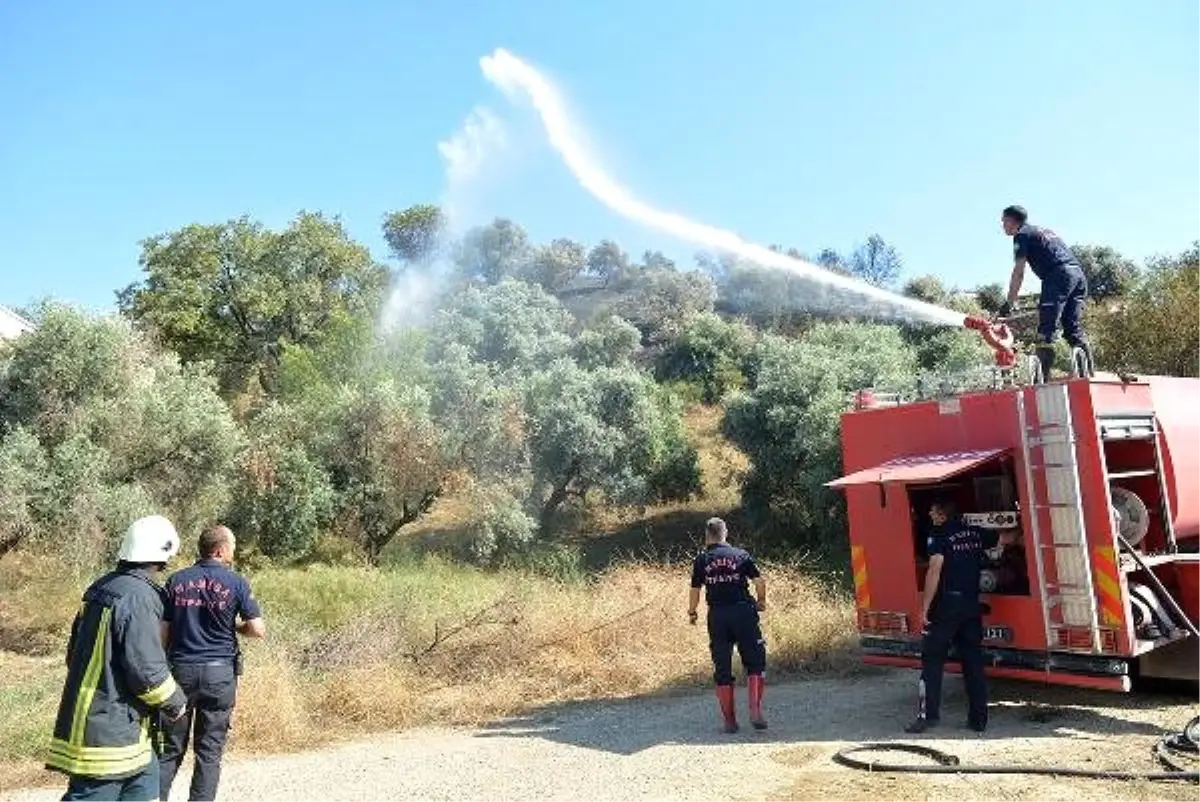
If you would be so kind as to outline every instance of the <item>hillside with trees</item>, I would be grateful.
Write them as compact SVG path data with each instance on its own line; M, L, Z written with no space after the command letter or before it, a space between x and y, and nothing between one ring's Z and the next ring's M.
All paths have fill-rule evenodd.
M0 345L0 655L0 786L53 782L40 768L64 672L61 655L82 588L113 560L122 530L138 515L162 511L176 522L186 543L173 568L187 563L198 528L219 519L238 533L238 560L273 623L270 644L248 644L234 751L306 749L341 737L419 725L474 724L569 699L622 696L708 683L711 673L702 633L682 616L684 567L708 515L726 516L738 542L754 547L771 579L773 613L763 619L774 676L850 675L861 670L847 572L845 516L841 497L823 484L841 473L838 421L853 391L866 385L911 394L950 391L988 372L991 355L972 332L904 323L797 276L702 252L686 267L654 251L630 256L615 241L534 243L518 224L504 219L451 238L436 207L421 205L385 217L389 259L381 262L331 217L305 212L277 231L249 219L191 225L143 241L140 280L118 292L119 313L97 316L50 300L23 311L37 328ZM1079 248L1098 294L1087 315L1102 368L1197 375L1197 246L1138 265L1105 247ZM1001 287L951 288L934 275L907 275L898 252L876 235L844 254L827 248L808 255L826 268L966 313L996 310Z
M838 419L852 390L870 385L911 392L918 382L988 365L989 353L972 333L863 317L853 296L822 290L808 279L705 252L684 267L653 251L635 257L608 239L590 246L564 238L535 244L518 223L502 219L451 238L437 206L421 205L387 215L382 226L391 259L380 262L333 218L304 211L278 231L246 218L181 228L143 241L140 280L118 292L120 315L99 318L49 301L25 312L39 328L4 346L0 377L0 552L52 542L81 566L103 562L129 519L162 509L189 530L215 518L230 522L251 552L273 560L322 559L325 553L376 563L443 504L460 510L435 546L456 558L487 566L533 560L548 550L560 556L614 509L649 513L663 505L705 504L699 454L686 424L688 410L703 406L719 411L721 433L749 462L737 481L738 509L710 510L731 515L763 546L839 555L845 532L839 496L822 485L840 472ZM1094 292L1088 318L1101 366L1112 370L1197 375L1197 245L1187 250L1138 265L1105 246L1078 247ZM992 312L1003 299L999 285L954 290L932 275L906 276L901 256L878 235L850 251L777 249L905 295L968 312ZM426 293L413 298L391 288L419 285Z

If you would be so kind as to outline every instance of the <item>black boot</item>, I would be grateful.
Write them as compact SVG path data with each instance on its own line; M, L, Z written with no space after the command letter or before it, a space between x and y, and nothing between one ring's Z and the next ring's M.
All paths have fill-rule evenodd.
M937 726L940 720L936 719L928 719L923 716L920 716L904 728L905 733L916 734L922 733L927 730Z
M1037 355L1041 364L1042 372L1042 382L1048 382L1051 380L1051 374L1055 358L1055 353L1051 347L1039 347L1037 350Z
M1090 378L1095 376L1095 361L1092 347L1088 341L1082 341L1078 346L1086 356L1087 364L1087 376Z

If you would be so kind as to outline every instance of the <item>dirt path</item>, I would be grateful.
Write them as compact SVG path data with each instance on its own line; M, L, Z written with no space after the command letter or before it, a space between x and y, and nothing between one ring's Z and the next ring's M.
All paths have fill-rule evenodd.
M1065 799L1196 799L1195 785L989 776L878 775L844 769L828 759L840 745L865 741L911 740L900 731L912 709L913 674L901 671L850 680L823 680L767 687L771 730L726 736L716 730L715 705L707 695L570 705L479 729L421 729L302 754L234 757L227 762L220 797L239 800L497 799ZM956 726L964 705L958 682L951 677L947 687L946 721L938 737L921 739L958 755L964 762L1054 764L1094 768L1155 769L1150 750L1162 733L1178 731L1198 709L1195 698L1123 696L1004 683L993 684L992 728L983 738ZM3 796L13 800L56 799L62 789L37 789ZM171 798L186 798L187 774L181 776Z

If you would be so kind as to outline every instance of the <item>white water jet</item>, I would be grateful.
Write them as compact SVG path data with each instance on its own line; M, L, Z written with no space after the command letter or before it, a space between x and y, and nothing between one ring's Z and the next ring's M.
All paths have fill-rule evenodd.
M729 253L761 266L784 270L804 279L857 296L871 303L891 308L910 320L957 327L963 325L964 314L891 292L859 280L830 272L810 263L775 252L766 247L745 241L732 232L694 221L679 214L656 209L635 197L609 177L587 152L573 132L576 128L559 93L550 81L535 69L505 49L499 48L479 61L485 77L511 98L525 95L539 116L549 141L581 186L606 206L622 216L680 239L720 252Z

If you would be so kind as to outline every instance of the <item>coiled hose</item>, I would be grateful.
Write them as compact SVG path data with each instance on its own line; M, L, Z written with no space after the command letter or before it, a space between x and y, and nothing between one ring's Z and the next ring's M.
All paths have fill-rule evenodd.
M878 772L941 774L1008 774L1041 775L1123 780L1180 781L1200 783L1200 771L1185 769L1170 758L1185 755L1197 758L1200 738L1200 716L1192 718L1182 732L1162 738L1154 749L1155 756L1169 770L1144 772L1095 770L1066 767L961 764L958 757L931 747L902 743L869 743L850 746L839 750L833 757L834 761L849 768ZM909 753L933 759L934 765L893 764L853 757L855 753L888 751Z

